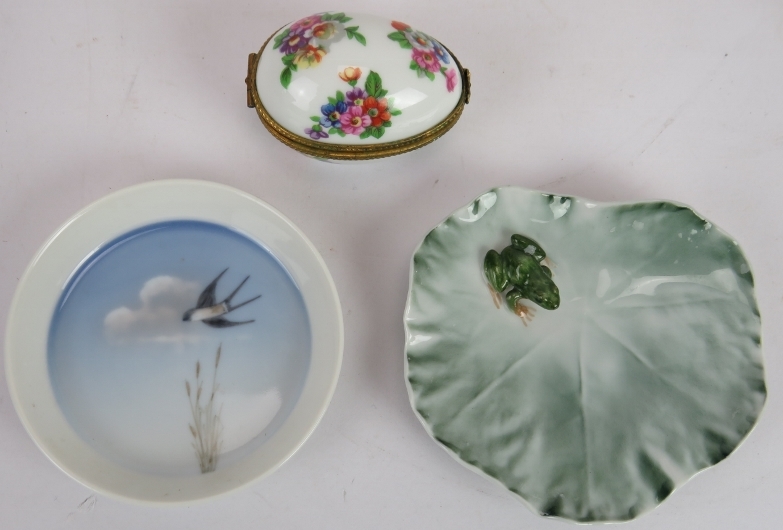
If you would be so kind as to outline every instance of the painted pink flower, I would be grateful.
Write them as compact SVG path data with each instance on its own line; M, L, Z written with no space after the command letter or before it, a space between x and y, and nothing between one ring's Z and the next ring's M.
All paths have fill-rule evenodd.
M446 84L448 92L453 92L456 87L457 83L457 75L456 70L452 68L445 72L446 80Z
M322 21L321 15L315 15L306 17L295 22L290 26L291 33L302 33L311 28L317 24Z
M441 66L436 55L433 52L419 49L414 49L412 55L413 60L415 61L422 70L427 70L434 73L439 72Z
M370 126L372 120L364 111L364 109L360 106L353 106L348 108L347 112L343 114L340 118L342 129L346 134L361 135L364 131L366 127Z

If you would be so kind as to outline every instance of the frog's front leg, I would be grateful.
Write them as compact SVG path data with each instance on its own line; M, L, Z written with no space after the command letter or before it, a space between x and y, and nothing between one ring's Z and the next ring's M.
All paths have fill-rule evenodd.
M527 326L527 322L532 320L535 315L535 310L533 307L529 307L522 303L522 301L525 297L522 292L522 291L515 287L506 294L506 301L508 308L518 316L520 317L524 325Z
M489 284L489 289L496 307L500 309L501 301L501 293L505 290L508 285L508 280L501 256L496 250L490 250L486 254L484 262L484 268L485 276Z

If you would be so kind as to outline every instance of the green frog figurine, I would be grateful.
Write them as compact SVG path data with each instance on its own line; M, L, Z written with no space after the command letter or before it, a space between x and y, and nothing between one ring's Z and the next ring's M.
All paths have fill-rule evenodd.
M507 307L520 317L525 325L533 318L535 312L534 308L525 306L522 302L523 299L528 299L545 309L551 310L558 309L560 302L559 290L552 278L551 268L541 263L545 261L551 265L542 247L532 239L515 233L511 238L511 244L500 253L494 250L488 250L484 262L484 270L495 305L499 308L501 303L501 294L510 286L510 290L505 295Z

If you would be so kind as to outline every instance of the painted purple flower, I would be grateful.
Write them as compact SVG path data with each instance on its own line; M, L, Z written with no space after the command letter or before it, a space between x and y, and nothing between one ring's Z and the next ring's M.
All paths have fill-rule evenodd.
M452 68L446 71L444 75L446 76L446 83L448 92L453 92L456 87L457 83L457 75L456 70Z
M427 70L434 73L439 72L441 66L434 52L427 51L418 49L414 49L412 55L413 60L415 61L422 70Z
M306 17L295 22L290 26L291 33L303 33L322 21L321 15L311 15L313 16Z
M363 106L364 100L368 97L368 93L360 87L356 87L350 91L346 93L346 98L351 105L359 106Z
M433 50L438 59L444 64L451 64L447 53L444 47L438 42L433 40Z
M282 44L280 50L284 55L295 53L304 48L309 42L307 38L306 39L302 33L289 32L289 34L282 40Z
M317 130L314 128L305 128L305 134L309 135L313 140L318 140L324 138L326 138L330 135L319 127ZM318 126L313 126L316 127Z
M320 120L320 125L328 129L332 127L339 128L342 126L340 121L341 115L345 113L348 109L348 105L343 101L339 101L335 104L330 103L322 106L321 111L323 115Z
M346 134L361 135L364 131L366 127L370 126L372 120L364 111L363 107L359 106L353 106L348 108L347 112L341 116L340 120L342 125L342 129Z

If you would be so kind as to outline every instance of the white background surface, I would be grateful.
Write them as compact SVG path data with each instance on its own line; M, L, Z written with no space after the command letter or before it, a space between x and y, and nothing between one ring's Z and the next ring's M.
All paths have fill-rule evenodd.
M402 376L403 315L410 255L423 236L445 216L492 186L510 184L601 200L671 199L689 204L740 241L754 269L761 314L769 396L759 425L729 459L697 476L651 513L623 526L629 529L779 529L779 505L783 487L783 409L780 397L782 328L783 198L783 3L776 1L540 1L480 0L460 6L446 0L354 3L140 0L132 2L0 0L0 330L4 335L8 306L20 275L44 239L78 209L116 189L144 181L182 177L215 180L250 192L281 210L307 234L325 258L342 297L347 343L341 379L323 422L300 451L274 475L226 498L182 508L146 508L94 495L55 468L34 445L14 413L3 378L0 387L0 529L338 528L343 529L533 529L566 528L568 523L542 519L501 488L457 464L427 436L410 409ZM324 164L301 156L274 140L244 103L247 54L258 50L268 35L287 22L323 9L354 9L402 20L441 39L473 74L473 97L456 128L431 146L402 157L357 165Z

